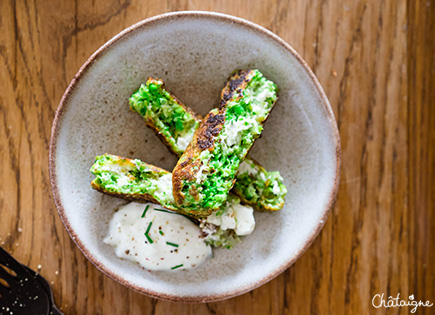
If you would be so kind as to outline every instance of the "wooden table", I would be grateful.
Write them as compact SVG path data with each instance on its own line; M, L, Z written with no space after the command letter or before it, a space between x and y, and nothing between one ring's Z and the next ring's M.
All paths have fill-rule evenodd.
M378 293L406 298L413 293L417 300L435 300L435 217L435 103L434 23L435 1L377 1L335 1L329 0L301 1L206 1L202 0L178 1L59 1L0 0L0 157L0 244L22 262L35 269L40 265L42 273L52 284L56 301L67 314L282 314L327 313L331 314L408 313L408 308L374 309L371 298ZM69 237L58 216L51 195L48 176L48 149L52 120L62 94L78 69L97 48L127 26L151 16L170 11L191 9L217 11L245 18L272 30L293 46L314 70L329 97L341 134L343 161L340 188L335 206L323 230L308 251L289 269L271 282L245 295L218 303L186 305L152 299L134 292L107 278L87 261ZM419 308L417 314L435 312L433 308Z

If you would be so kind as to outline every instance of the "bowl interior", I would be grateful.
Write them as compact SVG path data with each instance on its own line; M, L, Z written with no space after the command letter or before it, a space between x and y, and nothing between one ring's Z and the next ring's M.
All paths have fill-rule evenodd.
M281 272L306 249L322 225L335 193L338 141L334 121L326 99L301 61L281 42L267 32L252 24L218 14L178 13L144 22L130 29L101 49L79 75L64 98L53 132L51 159L52 182L59 212L68 230L85 255L105 273L134 289L163 298L188 301L215 300L243 293L269 280ZM280 90L279 99L262 133L250 154L267 169L280 171L289 190L284 209L276 213L255 213L257 229L232 250L215 249L215 257L197 269L178 272L149 272L130 262L119 259L115 256L113 248L103 243L113 211L126 201L101 194L89 188L93 177L89 170L96 155L108 153L134 158L171 170L177 161L150 129L146 128L142 118L129 110L128 98L148 76L163 78L167 88L202 116L219 103L220 92L233 69L257 68L277 84Z

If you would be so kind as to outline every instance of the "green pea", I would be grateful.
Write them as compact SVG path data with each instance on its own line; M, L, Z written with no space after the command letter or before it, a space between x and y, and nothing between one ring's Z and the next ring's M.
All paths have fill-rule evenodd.
M158 85L154 84L155 83L150 83L148 87L150 93L156 93L158 90Z

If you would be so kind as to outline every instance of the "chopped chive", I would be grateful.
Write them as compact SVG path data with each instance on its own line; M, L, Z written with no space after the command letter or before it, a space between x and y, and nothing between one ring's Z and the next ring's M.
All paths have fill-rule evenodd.
M163 235L164 234L161 230L159 231L160 235Z
M148 212L149 206L150 205L147 205L142 214L141 218L144 218L146 214L147 210Z
M153 222L151 221L149 224L145 233L147 235L149 232L151 228Z
M149 235L150 234L148 234L151 228L152 224L152 222L150 222L146 231L144 234L150 243L151 244L153 244L153 240L152 239Z
M152 239L148 234L144 234L149 242L151 243L149 244L153 244L153 240Z
M175 266L170 269L173 270L181 267L185 265L184 264L180 264L180 265Z
M179 247L179 245L174 243L168 242L166 242L166 244L171 246L178 247Z

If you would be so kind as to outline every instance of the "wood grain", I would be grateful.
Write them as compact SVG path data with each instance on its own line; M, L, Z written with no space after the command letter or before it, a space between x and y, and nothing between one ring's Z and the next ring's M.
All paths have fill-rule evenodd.
M334 0L296 1L275 0L235 1L188 0L170 1L110 1L60 0L54 1L0 0L0 160L0 244L22 262L35 269L41 264L41 272L52 284L56 301L67 314L328 314L409 313L407 308L373 309L371 299L377 293L406 297L414 293L416 299L435 301L435 218L435 92L434 1L367 0L355 1ZM289 269L271 282L245 295L218 303L188 305L155 300L131 291L104 276L86 260L70 239L58 216L51 197L48 175L48 145L54 112L67 85L84 61L101 45L124 28L147 17L170 11L195 9L215 11L240 16L270 29L292 45L305 59L315 72L328 95L338 122L342 142L343 163L340 187L336 204L322 232L307 252ZM419 308L416 314L428 314L435 309Z

